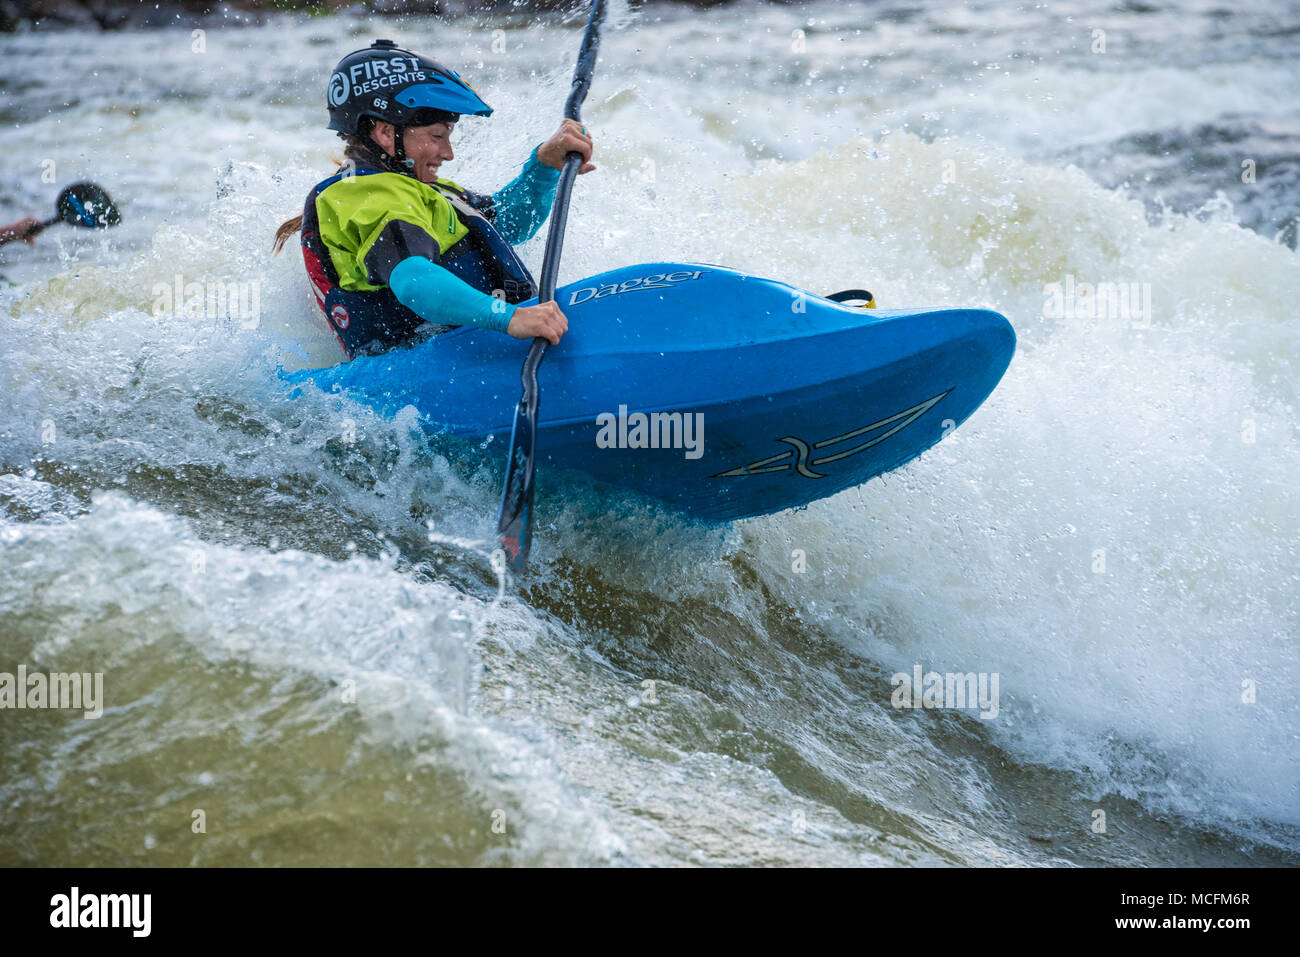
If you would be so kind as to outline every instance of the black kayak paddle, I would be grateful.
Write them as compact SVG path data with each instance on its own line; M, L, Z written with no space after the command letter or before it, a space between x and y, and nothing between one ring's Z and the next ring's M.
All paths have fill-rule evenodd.
M56 199L56 216L42 222L38 228L43 229L62 222L86 228L105 228L118 225L121 221L120 212L104 189L93 182L80 182L64 188Z
M547 339L537 337L532 342L521 372L523 392L515 412L498 527L501 546L512 569L519 572L526 563L530 547L534 489L535 446L540 394L537 371L548 345ZM570 150L561 171L551 215L537 302L542 303L554 300L558 271L571 192L582 158L580 153ZM588 92L597 57L600 28L604 13L604 0L594 0L565 108L565 117L580 122L580 108Z

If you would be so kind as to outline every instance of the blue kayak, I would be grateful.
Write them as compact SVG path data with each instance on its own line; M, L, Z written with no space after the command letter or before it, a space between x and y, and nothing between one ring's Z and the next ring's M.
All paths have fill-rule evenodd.
M1015 352L1015 333L1005 316L983 309L876 310L845 304L772 280L709 264L648 263L611 270L559 288L555 298L569 320L569 332L548 353L540 372L540 415L536 446L539 491L558 483L571 471L660 500L698 519L714 522L763 515L809 504L896 468L918 456L973 413L997 385ZM473 444L473 455L492 457L503 476L514 411L521 392L520 370L529 342L465 326L410 347L328 368L284 374L290 382L312 382L325 391L341 390L386 416L413 405L430 431Z

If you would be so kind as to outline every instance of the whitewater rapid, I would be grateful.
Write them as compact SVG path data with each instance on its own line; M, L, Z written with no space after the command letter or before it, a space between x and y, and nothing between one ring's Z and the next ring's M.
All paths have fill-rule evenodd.
M806 10L744 5L741 19L626 12L608 36L584 120L597 134L599 168L575 189L560 282L636 261L717 262L821 292L862 285L884 306L985 306L1011 319L1020 345L1004 381L970 421L906 469L802 510L712 530L594 492L541 503L531 577L501 589L489 557L500 476L452 467L407 412L385 421L343 395L288 392L276 368L338 362L338 347L317 317L296 251L270 256L271 232L331 168L321 95L326 67L350 48L390 34L461 69L497 110L491 121L463 121L446 175L475 190L499 187L552 127L569 78L576 27L511 27L496 54L491 24L326 20L210 32L206 61L187 51L182 31L4 37L7 117L24 135L0 155L5 206L48 204L52 187L20 171L54 158L61 182L95 177L123 204L124 225L107 236L48 232L36 248L0 252L0 514L0 669L103 670L108 707L97 723L35 713L3 715L0 859L33 863L1295 863L1300 847L1297 650L1300 437L1295 427L1300 259L1267 225L1245 229L1238 163L1223 173L1234 189L1182 212L1061 157L1232 112L1291 120L1299 81L1287 42L1247 28L1221 39L1168 11L1118 17L1104 65L1088 53L1088 33L1034 56L1062 25L1056 14L872 18L829 3ZM998 717L893 709L891 675L923 670L999 674ZM158 289L184 282L258 284L257 318L160 314ZM1138 318L1051 308L1051 287L1068 281L1145 288L1150 313ZM1146 40L1164 27L1200 48L1155 56ZM1259 46L1253 62L1221 65L1243 36ZM995 41L1006 48L965 64L964 45ZM202 840L188 826L197 807L216 822ZM537 268L545 233L520 248ZM99 65L96 84L76 83L83 62Z

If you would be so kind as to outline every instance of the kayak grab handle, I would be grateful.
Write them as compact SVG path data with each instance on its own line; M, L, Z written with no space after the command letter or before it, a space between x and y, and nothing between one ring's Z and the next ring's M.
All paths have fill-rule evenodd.
M831 294L823 298L843 304L860 304L860 308L876 308L876 303L871 292L861 289L850 289Z

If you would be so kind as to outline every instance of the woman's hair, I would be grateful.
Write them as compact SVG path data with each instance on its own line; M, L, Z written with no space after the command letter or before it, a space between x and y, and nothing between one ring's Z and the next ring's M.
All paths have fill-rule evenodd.
M273 244L273 255L278 255L289 237L299 232L302 225L303 216L299 214L281 224L276 231Z
M357 134L344 137L345 142L344 159L332 158L337 168L342 168L350 162L355 163L374 163L376 147L369 135L373 122L370 117L362 117ZM303 216L299 214L281 224L276 231L273 244L273 255L278 255L289 238L301 230Z

